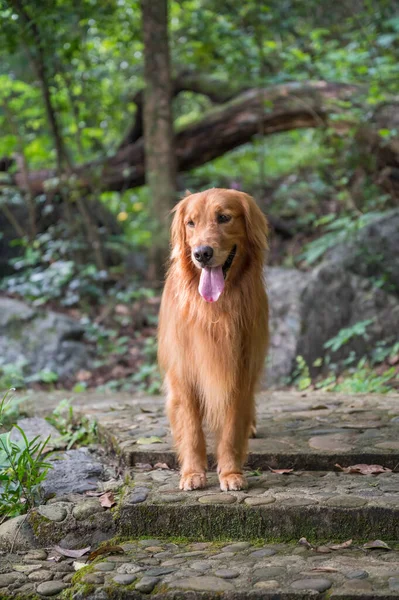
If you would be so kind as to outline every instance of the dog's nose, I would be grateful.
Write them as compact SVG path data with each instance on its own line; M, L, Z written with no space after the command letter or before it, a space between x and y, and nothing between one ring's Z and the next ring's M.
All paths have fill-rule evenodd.
M194 249L194 256L196 260L204 266L209 263L213 255L213 251L212 247L208 246L200 246Z

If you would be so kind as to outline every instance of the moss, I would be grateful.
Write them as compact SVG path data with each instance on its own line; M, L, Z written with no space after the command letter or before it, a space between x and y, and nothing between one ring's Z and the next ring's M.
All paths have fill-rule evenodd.
M43 531L43 526L47 526L52 523L52 521L40 514L37 510L34 510L29 513L29 517L28 517L30 525L31 525L33 530L36 537L40 537Z

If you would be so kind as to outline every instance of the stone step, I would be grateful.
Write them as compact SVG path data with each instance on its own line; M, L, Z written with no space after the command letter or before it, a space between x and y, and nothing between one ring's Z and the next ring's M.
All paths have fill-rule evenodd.
M296 392L263 392L257 396L258 414L258 427L257 438L250 440L247 466L252 469L287 468L314 470L333 470L336 463L345 466L361 463L379 464L395 470L399 465L399 395L346 395L323 392L300 393ZM73 395L75 410L97 421L102 440L119 454L125 464L131 466L141 463L166 463L173 468L177 467L164 410L164 400L160 397L131 397L127 394L108 394L84 393ZM69 397L65 392L47 394L36 393L24 403L30 413L48 414L62 398ZM214 465L214 457L210 452L209 459L210 468ZM210 437L208 448L212 452L213 444Z
M399 473L387 473L377 476L356 475L343 473L312 471L295 472L288 475L269 473L259 474L248 472L249 489L245 491L220 492L216 473L209 473L207 489L188 492L178 490L179 476L177 471L156 469L148 472L134 472L134 490L125 494L121 504L118 528L123 535L136 536L181 536L207 540L230 539L244 540L260 537L264 539L297 540L302 537L345 539L352 538L374 538L399 540Z
M303 545L275 543L265 544L261 541L233 543L191 542L157 539L124 541L111 555L101 557L83 567L74 575L76 561L82 566L86 558L66 558L59 563L51 559L52 551L38 550L0 557L0 598L5 599L17 597L23 599L53 596L63 592L61 597L79 600L118 600L147 598L162 599L212 600L217 599L236 600L270 598L281 600L308 600L315 597L343 600L395 599L399 597L399 551L378 549L368 550L355 543L344 549L332 549L328 546L310 548Z

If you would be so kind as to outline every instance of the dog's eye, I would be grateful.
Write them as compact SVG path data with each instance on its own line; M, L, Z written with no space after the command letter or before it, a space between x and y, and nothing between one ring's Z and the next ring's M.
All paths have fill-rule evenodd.
M187 222L187 226L193 228L195 225L194 221L190 220Z
M220 225L222 223L226 223L229 222L231 220L231 216L229 215L223 214L219 214L217 217L217 221Z

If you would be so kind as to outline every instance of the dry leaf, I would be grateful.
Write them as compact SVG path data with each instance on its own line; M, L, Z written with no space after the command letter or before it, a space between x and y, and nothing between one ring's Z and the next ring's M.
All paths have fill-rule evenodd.
M100 501L101 506L102 506L106 508L110 508L116 504L115 498L113 493L114 492L110 491L101 495L99 499Z
M274 469L270 467L269 468L272 473L279 474L288 474L293 472L295 470L293 469Z
M66 549L61 547L55 544L54 549L54 550L60 554L60 555L71 558L79 558L91 551L89 550L92 548L89 546L85 548L81 549L71 550L73 549Z
M383 473L392 472L392 470L388 468L378 465L358 464L346 467L342 467L340 464L335 464L335 466L345 473L356 474L370 475Z
M322 567L316 567L311 569L311 571L322 572L332 573L335 572L339 572L339 570L335 568L326 566L324 567L320 566Z
M165 463L157 463L154 465L154 469L159 469L170 470L170 467Z
M148 445L158 443L162 443L162 439L156 436L149 436L151 437L143 438L138 438L136 441L137 444L142 445Z
M89 554L88 561L90 562L94 560L98 557L107 554L124 554L124 551L122 547L113 545L106 545Z
M331 549L329 547L325 546L319 546L315 548L315 550L317 553L328 554L326 553L331 553Z
M91 378L92 374L90 371L86 370L81 370L77 373L76 378L77 380L81 382L87 381Z
M377 540L369 542L368 542L363 545L363 548L368 549L378 549L391 550L391 549L386 543L381 540Z
M351 539L348 540L340 544L335 544L329 545L329 548L332 550L338 550L345 549L351 547L352 543L353 540Z

